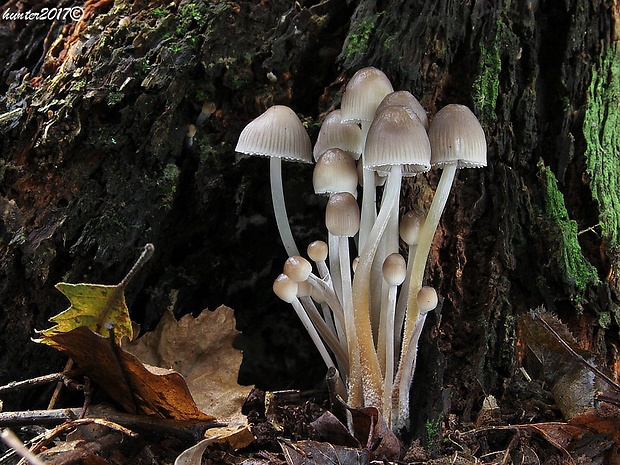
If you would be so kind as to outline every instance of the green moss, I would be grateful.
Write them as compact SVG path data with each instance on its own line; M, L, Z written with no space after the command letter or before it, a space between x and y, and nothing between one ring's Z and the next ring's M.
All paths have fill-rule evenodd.
M598 284L597 272L593 265L585 259L577 237L578 230L576 221L570 219L565 204L563 195L558 188L557 179L550 169L542 167L545 184L545 211L547 219L557 228L557 236L551 239L557 240L560 256L560 266L563 270L566 280L575 286L578 292L582 293L588 284Z
M427 444L427 451L433 451L436 445L436 441L440 436L441 432L441 428L442 416L440 416L433 420L426 420L425 425Z
M487 127L489 123L495 122L497 117L495 112L496 104L499 92L499 77L501 69L500 44L504 26L502 22L498 22L495 35L490 45L491 46L481 45L478 66L479 73L473 83L473 101L477 115L480 117L483 127Z
M356 30L348 35L346 42L346 57L347 59L355 55L361 54L367 51L371 36L375 28L376 18L365 19L358 25Z
M599 207L599 216L602 233L611 251L616 251L620 245L620 43L612 43L603 48L598 64L592 69L592 79L588 90L585 115L583 125L583 132L586 143L586 169L589 179L592 194Z

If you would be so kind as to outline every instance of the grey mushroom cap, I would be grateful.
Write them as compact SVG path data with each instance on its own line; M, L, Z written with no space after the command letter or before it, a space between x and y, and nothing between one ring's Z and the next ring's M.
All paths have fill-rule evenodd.
M370 127L366 142L364 168L386 173L395 165L403 165L403 176L409 176L430 170L431 149L426 130L420 120L407 108L395 105L385 107L381 112L377 114Z
M334 110L325 117L322 123L313 151L315 161L317 161L323 152L332 148L337 148L345 151L351 154L354 159L358 159L363 151L362 130L357 124L350 122L342 122L341 110Z
M393 91L392 84L384 73L378 69L373 67L367 67L359 70L354 74L348 83L343 94L341 105L342 119L345 122L351 121L352 122L372 121L377 108L385 96Z
M386 106L396 105L405 107L411 109L418 118L419 118L426 130L429 130L429 123L426 111L416 97L410 91L396 91L387 95L382 101L376 111L376 113L380 113Z
M271 107L247 125L240 134L235 151L243 154L270 157L275 157L299 162L312 163L312 151L311 142L307 132L300 120L293 110L286 106L276 105Z
M487 148L485 135L479 121L470 109L464 105L450 104L441 109L432 120L429 130L429 138L431 146L431 163L434 167L449 164L457 164L457 168L470 167L483 167L487 165Z

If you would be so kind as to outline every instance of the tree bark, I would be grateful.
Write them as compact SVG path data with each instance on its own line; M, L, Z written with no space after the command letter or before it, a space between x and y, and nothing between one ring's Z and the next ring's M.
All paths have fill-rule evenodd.
M538 305L557 313L586 348L598 352L613 370L617 363L620 282L618 277L620 142L618 134L620 7L614 2L576 0L508 2L403 0L225 2L88 1L33 4L13 0L4 8L13 12L49 7L83 7L81 21L0 20L2 70L0 106L1 207L0 268L0 383L57 371L64 363L53 350L29 342L34 330L47 327L47 319L67 305L52 286L59 281L117 283L147 242L155 243L156 255L127 290L131 316L149 330L169 306L178 315L227 304L236 309L245 358L240 381L268 388L309 387L321 381L321 362L292 312L271 295L271 284L285 260L271 211L266 160L234 160L234 146L242 127L272 104L287 104L304 117L313 138L324 113L337 106L347 80L359 67L377 66L391 78L395 89L411 90L431 115L447 103L467 104L479 116L487 137L489 166L481 170L460 170L433 244L427 281L442 295L441 309L428 318L412 395L413 437L425 437L429 424L456 414L466 422L474 417L484 394L505 395L522 358L517 318ZM286 166L285 190L294 233L301 246L324 236L322 201L311 194L311 167ZM428 208L438 177L432 173L408 182L401 203L408 208ZM190 147L185 135L208 100L218 108L198 130ZM41 400L16 395L8 403L35 407Z

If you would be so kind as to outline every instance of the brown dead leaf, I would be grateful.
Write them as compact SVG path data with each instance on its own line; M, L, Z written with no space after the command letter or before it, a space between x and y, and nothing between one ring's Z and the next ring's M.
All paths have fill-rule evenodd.
M109 339L103 337L86 327L82 326L65 333L61 333L50 336L57 348L71 357L82 371L128 412L140 412L150 415L180 420L195 419L206 420L216 418L204 413L198 409L182 376L178 373L171 370L145 365L133 355L112 344Z
M233 342L239 333L236 329L233 310L224 305L213 311L204 310L197 318L187 315L177 321L172 313L168 312L163 316L157 328L134 341L124 343L123 348L136 356L145 363L172 369L181 374L185 379L188 387L199 409L214 415L219 419L245 422L245 418L241 413L241 408L252 387L238 385L237 381L239 369L242 361L242 353L233 347Z
M324 442L308 441L301 441L294 443L281 439L279 442L282 449L288 465L331 465L336 464L359 465L366 465L370 463L369 451L339 446Z
M399 459L404 453L401 442L387 425L383 417L375 407L366 407L359 409L350 409L352 417L353 431L355 437L368 449L372 451L373 456L379 459L387 458L388 460Z

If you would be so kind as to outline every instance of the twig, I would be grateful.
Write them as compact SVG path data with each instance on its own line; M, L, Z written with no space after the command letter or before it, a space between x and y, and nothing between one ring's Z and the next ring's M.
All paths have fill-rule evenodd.
M55 389L48 405L48 409L53 409L55 406L63 386L63 382L59 381L56 385ZM63 373L68 371L72 369L74 364L73 359L69 358L63 370Z
M96 406L88 408L85 418L95 418L107 420L144 434L162 434L181 438L185 440L196 441L201 440L206 429L226 425L216 420L182 420L164 419L151 416L130 414L118 412L110 408ZM37 410L29 411L5 412L0 413L0 427L10 427L30 425L56 425L71 420L75 420L80 414L82 408L73 408L71 409Z
M127 428L123 427L123 426L108 420L96 418L83 418L81 419L71 420L56 427L41 437L31 448L31 452L36 453L40 452L43 447L56 437L57 437L69 430L84 425L94 423L102 425L114 430L116 430L130 437L136 437L138 434Z
M44 462L31 452L11 430L6 429L1 432L1 437L4 442L18 454L26 460L32 465L45 465Z
M65 374L61 372L62 373L55 373L43 376L20 381L13 381L7 384L0 387L0 394L11 391L22 389L26 389L36 387L42 384L46 384L55 382L60 381L64 381L65 377Z

